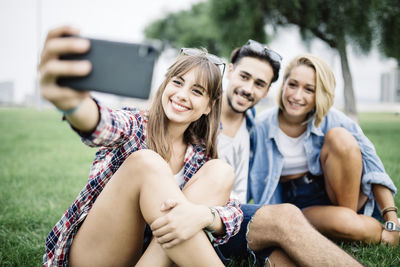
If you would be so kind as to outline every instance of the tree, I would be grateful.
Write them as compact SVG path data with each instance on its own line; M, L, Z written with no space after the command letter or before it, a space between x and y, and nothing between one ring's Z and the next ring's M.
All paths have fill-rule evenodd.
M399 64L400 60L400 4L399 0L381 0L378 5L376 13L376 19L378 31L380 38L378 45L380 49L386 56L395 58Z
M264 18L260 6L261 2L257 0L220 0L212 6L210 1L200 3L193 5L192 9L169 14L164 18L154 21L145 28L145 34L147 38L155 38L160 39L167 45L177 48L188 46L195 47L205 46L211 52L217 55L222 55L228 58L233 48L241 45L251 38L267 43L267 37L264 30ZM253 11L258 9L258 13ZM235 14L233 17L229 14Z
M210 52L215 53L221 51L220 44L223 43L219 41L216 26L209 18L210 6L208 2L202 2L198 4L193 5L191 9L169 14L164 18L154 21L145 28L145 34L147 38L154 38L162 40L164 44L175 48L186 47L206 47Z
M217 1L210 0L210 19L218 30L218 37L221 43L222 51L222 55L228 57L233 49L244 44L249 39L253 39L264 43L268 43L268 37L264 29L265 25L265 18L264 9L265 2L257 0L215 0Z

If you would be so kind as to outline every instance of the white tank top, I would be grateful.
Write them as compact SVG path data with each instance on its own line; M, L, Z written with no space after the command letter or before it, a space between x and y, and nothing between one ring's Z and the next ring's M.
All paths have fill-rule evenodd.
M298 137L294 138L287 135L279 128L278 133L277 144L280 151L284 157L283 169L281 174L282 176L289 175L304 173L309 171L307 162L307 158L304 146L304 142L306 131Z
M184 166L178 173L174 175L174 179L175 179L177 185L180 186L184 183Z

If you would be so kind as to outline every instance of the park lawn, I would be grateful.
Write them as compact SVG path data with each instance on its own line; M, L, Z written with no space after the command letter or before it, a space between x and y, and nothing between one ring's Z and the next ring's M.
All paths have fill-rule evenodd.
M45 239L48 233L86 183L90 166L96 149L85 147L70 128L67 123L61 120L61 115L52 109L39 110L22 108L0 108L0 138L2 142L0 146L0 266L41 266ZM372 141L385 166L386 170L392 178L397 186L400 187L400 115L385 113L362 113L360 117L360 123L365 133ZM400 248L391 248L381 245L341 244L347 251L367 266L400 266ZM400 198L397 194L395 201L400 208ZM248 266L247 260L242 266ZM237 262L236 266L242 265Z

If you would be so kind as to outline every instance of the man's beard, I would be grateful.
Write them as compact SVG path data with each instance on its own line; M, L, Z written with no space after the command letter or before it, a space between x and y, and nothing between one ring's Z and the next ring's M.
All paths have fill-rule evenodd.
M255 105L252 105L248 108L243 111L238 110L233 106L232 101L230 95L226 94L227 98L228 104L235 113L239 113L243 114L244 113L249 109L253 107ZM240 91L236 93L238 94L245 97L250 101L254 101L254 98L252 96L248 96L242 91L244 90L240 90Z

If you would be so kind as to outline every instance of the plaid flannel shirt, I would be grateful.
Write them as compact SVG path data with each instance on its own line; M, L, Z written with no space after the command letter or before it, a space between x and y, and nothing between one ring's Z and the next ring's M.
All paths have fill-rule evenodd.
M90 136L81 135L83 142L92 147L100 147L96 154L91 168L87 185L82 190L72 204L67 210L62 217L49 234L46 240L46 252L43 258L44 266L67 266L69 249L72 243L73 238L99 195L109 180L129 155L138 150L147 148L146 139L146 128L148 116L147 112L141 111L134 109L112 110L96 102L99 108L101 118L99 124ZM230 200L224 207L215 207L226 229L226 233L224 236L215 238L214 245L226 243L230 237L234 235L239 231L243 216L239 202L235 200ZM183 188L184 186L203 164L211 158L207 155L205 155L203 146L189 144L187 149L184 161L184 183L179 187Z

